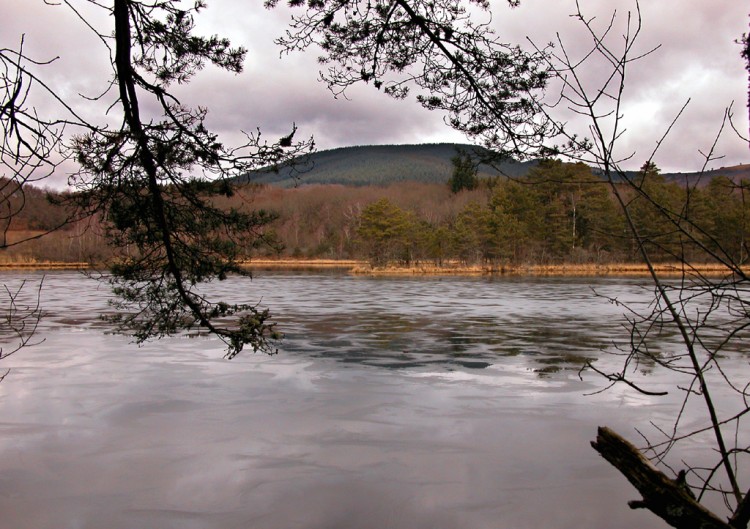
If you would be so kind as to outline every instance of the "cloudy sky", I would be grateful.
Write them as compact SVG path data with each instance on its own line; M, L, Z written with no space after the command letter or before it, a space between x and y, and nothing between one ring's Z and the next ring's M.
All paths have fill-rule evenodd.
M210 125L230 144L240 130L252 131L258 126L271 139L288 133L293 122L299 127L298 135L314 136L319 149L351 145L464 141L463 137L444 126L441 115L424 110L412 100L394 101L368 85L355 88L344 98L335 99L318 79L317 50L281 57L273 39L283 34L291 12L284 7L269 11L262 8L262 0L208 0L208 7L198 20L200 33L218 33L249 49L244 73L234 76L209 67L179 92L183 101L210 108ZM719 128L725 108L734 101L735 126L747 136L747 78L736 41L748 27L748 5L738 0L651 0L641 2L643 25L640 48L643 52L659 44L661 48L629 68L623 114L627 131L618 145L619 156L634 155L629 167L637 167L651 154L659 138L687 99L691 101L654 160L664 170L692 171L700 168L703 160L699 151L708 151ZM92 35L68 7L45 5L44 0L5 0L0 25L0 46L16 47L22 33L26 35L26 51L40 59L61 58L40 72L49 83L92 118L99 118L105 109L89 103L78 94L94 96L106 89L110 73L108 52ZM569 15L575 11L575 0L523 0L518 9L508 9L506 1L492 0L492 25L505 41L525 44L527 37L541 44L561 38L573 55L583 53L588 42L584 27ZM621 23L635 6L634 0L580 0L584 14L597 17L593 24L604 24L615 10ZM748 144L729 131L721 138L716 151L725 157L712 163L713 168L750 162ZM90 13L85 0L70 0L104 32L111 20ZM590 80L597 81L597 67L586 72ZM585 133L585 123L572 123Z

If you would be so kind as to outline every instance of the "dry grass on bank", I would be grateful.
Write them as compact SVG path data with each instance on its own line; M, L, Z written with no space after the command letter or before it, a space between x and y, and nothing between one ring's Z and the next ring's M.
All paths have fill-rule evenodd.
M632 263L613 263L611 264L565 264L543 265L474 265L470 266L450 265L437 266L429 264L424 265L420 264L408 267L396 267L374 268L368 265L360 266L351 269L351 273L366 275L491 275L536 276L649 276L647 265ZM655 265L656 270L660 275L680 277L684 269L677 263L664 263ZM727 269L721 266L701 265L694 265L693 272L708 276L721 276L727 274Z
M390 265L385 267L374 267L365 261L357 260L313 259L273 259L263 258L245 262L243 266L250 269L302 271L327 270L342 270L355 275L384 276L469 276L492 275L539 276L648 276L648 270L645 265L634 263L527 265L466 265L456 262L444 262L441 266L434 263L415 263L409 266ZM0 270L74 270L91 268L92 264L84 262L64 262L38 261L32 258L15 257L5 258L0 257ZM728 270L722 266L700 264L692 267L694 271L707 276L724 276ZM679 263L660 263L654 266L661 275L680 276L683 269Z
M385 267L374 267L365 261L351 260L341 260L256 259L244 264L250 268L261 268L271 270L295 270L344 269L355 275L388 276L433 275L465 275L469 276L484 275L572 276L648 276L648 269L644 264L632 263L588 264L521 265L466 265L456 262L444 262L441 266L434 263L416 263L409 266L390 265ZM677 263L662 263L654 266L659 274L678 276L682 274L682 267ZM694 265L694 270L705 275L719 276L728 273L725 267L712 265Z
M90 263L84 262L65 262L37 261L36 259L23 257L13 257L4 259L0 258L0 270L74 270L87 269L91 267Z
M297 259L285 258L277 259L258 258L242 263L243 267L254 269L283 270L296 270L341 269L350 270L367 264L363 261L355 260L319 259Z

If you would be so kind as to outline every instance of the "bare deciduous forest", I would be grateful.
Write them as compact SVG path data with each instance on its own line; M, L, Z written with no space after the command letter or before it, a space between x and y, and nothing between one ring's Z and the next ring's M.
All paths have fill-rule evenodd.
M376 266L427 262L438 265L448 260L469 264L529 264L642 262L635 243L628 232L622 212L604 181L599 179L584 164L566 164L556 161L543 161L525 177L509 179L502 177L482 180L475 189L452 192L448 185L407 181L383 186L303 185L291 188L249 184L241 186L232 198L217 199L223 208L269 211L274 220L264 227L266 244L246 250L246 258L259 257L310 259L362 259ZM705 230L705 238L730 250L740 262L747 256L747 232L750 227L750 211L745 194L748 185L719 176L685 185L666 181L654 166L640 175L644 190L676 208L690 197L689 220ZM95 217L73 223L43 238L8 250L4 258L9 261L35 261L86 262L95 266L111 258L99 223ZM670 237L658 211L623 186L634 219L642 233L659 235L660 248L654 259L667 262L677 260L683 250L687 259L699 263L706 259L705 253L685 247L677 232ZM66 220L64 207L55 205L55 196L29 186L26 191L27 207L13 219L7 236L11 239L51 230Z

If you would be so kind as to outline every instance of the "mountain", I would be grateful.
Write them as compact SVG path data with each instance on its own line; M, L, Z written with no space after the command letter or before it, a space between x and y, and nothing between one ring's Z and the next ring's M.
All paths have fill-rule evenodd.
M667 181L672 181L684 185L705 185L717 176L724 176L737 183L744 179L750 179L750 164L744 164L736 166L722 167L718 169L708 170L703 173L662 173Z
M481 155L489 153L485 149L467 144L443 143L439 144L359 146L319 151L297 161L294 166L281 168L277 171L258 171L239 178L239 182L271 184L282 187L312 184L337 184L357 186L384 185L401 181L415 181L431 183L446 183L452 174L453 168L451 160L460 150ZM498 164L503 174L514 177L525 175L537 162L518 162L511 160ZM489 177L501 174L497 169L483 164L479 168L478 177Z
M353 186L377 185L382 186L401 181L414 181L430 183L446 183L453 173L453 167L451 160L460 151L485 155L490 152L482 148L466 144L442 143L436 144L357 146L318 151L296 161L293 166L282 167L278 171L268 170L257 171L238 178L238 183L251 182L286 187L314 184L339 184ZM666 180L686 185L706 185L714 176L723 175L738 183L742 179L750 179L750 165L739 165L698 173L662 173ZM502 174L512 177L524 177L531 168L537 165L538 161L520 162L509 160L497 164L500 170L485 164L480 165L478 176L482 178L493 177ZM634 177L638 172L629 171L627 176Z
M703 173L699 172L666 172L660 173L666 181L689 187L702 187L708 184L714 177L723 176L728 178L738 184L744 179L750 180L750 165L746 164L736 166L724 167L717 169L707 170ZM638 175L638 171L626 171L625 173L628 178L635 179ZM595 170L594 174L602 174Z

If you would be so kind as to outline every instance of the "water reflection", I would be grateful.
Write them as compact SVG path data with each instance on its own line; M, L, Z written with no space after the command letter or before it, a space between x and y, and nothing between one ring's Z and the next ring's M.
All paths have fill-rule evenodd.
M345 364L359 364L384 368L409 369L440 366L445 369L484 369L509 357L520 356L540 365L533 368L542 375L561 370L578 370L584 362L600 355L601 351L611 347L612 320L594 318L582 303L590 303L593 295L589 284L554 282L552 288L545 282L498 281L463 279L448 281L440 279L410 280L409 295L404 297L404 280L388 279L375 281L361 278L325 281L318 292L310 292L303 278L291 275L284 278L285 295L304 300L303 307L286 306L268 290L263 303L276 308L285 337L283 351L333 359ZM315 313L312 317L306 312L307 307Z
M523 356L546 366L554 364L562 368L578 368L586 361L594 358L609 345L604 336L597 336L569 322L548 318L528 318L505 328L498 318L474 318L470 321L438 321L421 317L357 312L349 315L347 319L340 317L324 317L286 332L283 350L287 352L334 359L344 363L357 363L388 368L414 368L438 364L450 369L459 366L476 369L489 366L504 357ZM572 343L578 353L570 354Z
M585 363L616 347L615 336L622 337L621 308L606 302L606 298L635 299L642 296L640 282L636 280L589 279L449 278L367 278L346 276L332 272L313 276L296 272L259 272L257 280L237 279L210 285L213 294L232 301L258 303L271 308L285 337L281 349L283 353L389 369L409 369L440 366L445 369L483 369L511 357L523 358L542 376L563 370L577 371ZM106 302L108 293L106 284L88 281L71 306L66 283L85 280L78 274L56 272L46 276L44 328L94 328L111 331L111 327L98 316L111 311ZM591 305L596 302L597 310L592 312Z
M634 497L627 483L588 447L599 423L629 432L648 405L648 419L669 416L668 402L617 390L591 398L582 396L599 388L598 381L577 378L578 365L623 339L619 308L593 297L587 280L375 279L328 275L272 274L212 285L215 294L239 302L259 302L272 308L285 337L278 356L243 355L230 362L222 360L221 343L210 338L168 339L136 347L124 336L111 335L97 314L106 309L107 291L74 274L58 273L47 275L41 345L6 360L13 373L0 386L0 508L5 526L41 529L64 527L123 529L326 528L456 529L563 527L655 528L661 525L647 514L629 511L626 502ZM595 287L619 298L639 298L638 283L596 280ZM653 384L669 383L654 375Z

